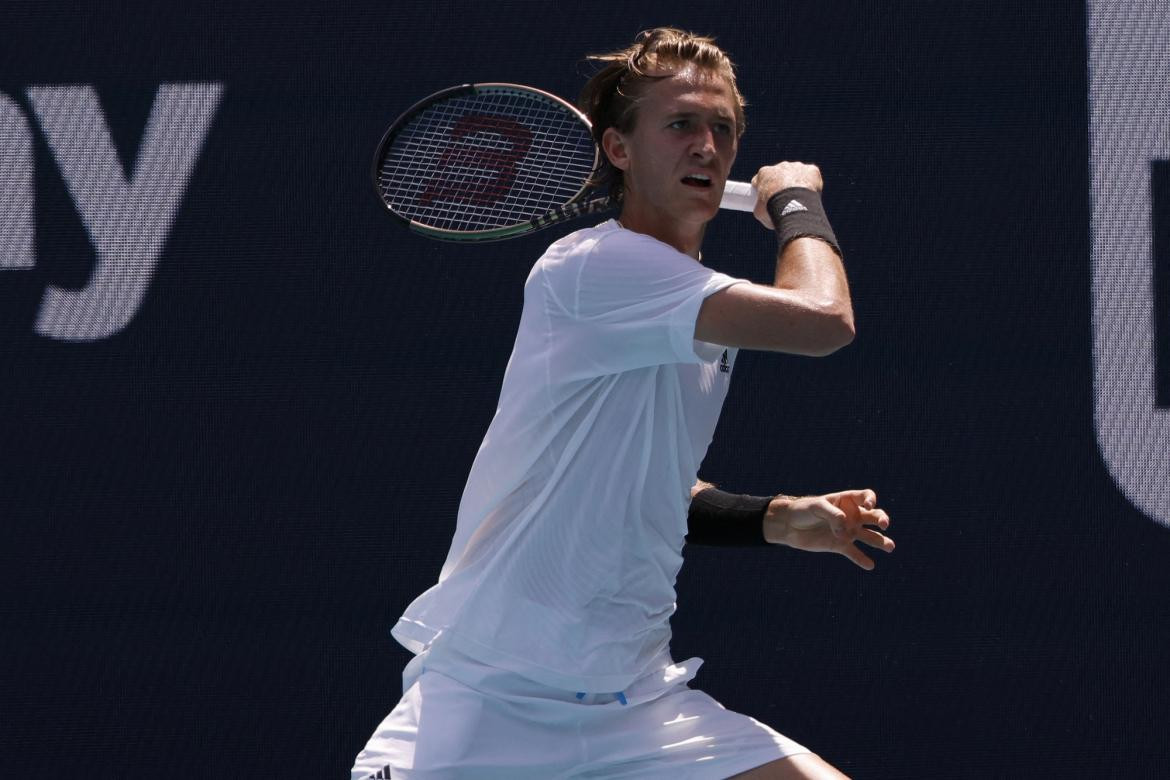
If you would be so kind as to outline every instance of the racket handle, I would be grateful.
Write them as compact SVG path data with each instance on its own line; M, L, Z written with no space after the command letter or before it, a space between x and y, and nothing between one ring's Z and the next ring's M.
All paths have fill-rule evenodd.
M749 183L745 182L727 181L720 205L721 208L749 212L754 210L758 197L757 190Z

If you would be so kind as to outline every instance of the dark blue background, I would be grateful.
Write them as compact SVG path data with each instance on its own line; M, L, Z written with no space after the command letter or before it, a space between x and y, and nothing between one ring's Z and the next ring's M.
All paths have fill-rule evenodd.
M94 84L124 161L131 162L160 82L220 81L225 93L144 305L126 329L105 341L72 345L35 336L31 326L45 283L83 287L95 256L42 135L37 131L37 268L0 273L0 775L7 777L340 777L398 697L405 653L387 634L403 607L438 576L467 470L492 414L520 310L523 278L546 244L570 226L499 245L445 246L406 234L383 213L367 175L382 130L415 99L458 82L515 80L573 98L586 78L582 54L623 45L640 29L666 23L715 35L739 64L740 84L751 105L735 178L782 158L817 162L826 175L825 202L845 249L859 330L855 344L824 360L744 352L702 476L737 491L805 493L872 486L891 515L898 549L867 574L841 558L786 551L687 549L674 625L676 657L705 657L697 684L728 706L769 723L857 778L973 776L1155 776L1165 764L1170 534L1126 502L1103 467L1093 433L1085 22L1080 3L961 2L528 4L524 3L150 5L7 2L0 10L0 88L32 116L25 90L34 84ZM747 215L723 214L709 228L704 260L730 274L769 281L774 240Z

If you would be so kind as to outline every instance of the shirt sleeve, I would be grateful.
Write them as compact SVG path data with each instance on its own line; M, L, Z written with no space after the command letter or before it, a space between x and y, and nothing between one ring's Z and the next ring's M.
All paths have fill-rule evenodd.
M692 258L652 238L618 229L577 252L545 277L551 303L549 320L561 369L578 378L604 375L669 363L699 363L717 359L724 349L693 339L699 309L705 297L733 285L749 282L708 269Z

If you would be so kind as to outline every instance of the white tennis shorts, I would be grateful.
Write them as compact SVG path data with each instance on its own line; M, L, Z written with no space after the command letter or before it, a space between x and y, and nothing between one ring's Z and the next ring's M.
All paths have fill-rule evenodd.
M425 666L425 654L413 659L404 672L404 694L395 709L384 719L356 759L351 780L445 780L464 777L479 780L552 780L562 778L647 778L717 780L808 749L750 717L729 711L707 694L687 686L701 660L691 658L689 674L684 666L677 682L662 689L662 678L637 680L623 694L578 694L547 687L510 673L471 663L458 669L464 682Z

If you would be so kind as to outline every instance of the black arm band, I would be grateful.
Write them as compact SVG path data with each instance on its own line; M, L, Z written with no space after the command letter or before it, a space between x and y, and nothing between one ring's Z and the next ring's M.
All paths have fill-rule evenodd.
M705 488L692 498L687 518L688 528L686 539L688 543L709 546L760 546L768 544L763 534L763 518L772 498L732 494L713 488Z
M843 257L839 244L825 214L819 193L807 188L794 187L782 190L771 197L767 204L767 210L773 222L781 251L790 240L801 237L815 237L829 244L838 255Z

